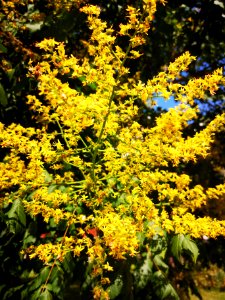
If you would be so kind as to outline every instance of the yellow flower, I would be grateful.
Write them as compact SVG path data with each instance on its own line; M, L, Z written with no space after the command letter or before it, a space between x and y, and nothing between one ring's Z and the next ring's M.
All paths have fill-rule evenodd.
M103 265L103 268L108 271L113 271L113 267L110 266L108 262L105 262L107 263Z

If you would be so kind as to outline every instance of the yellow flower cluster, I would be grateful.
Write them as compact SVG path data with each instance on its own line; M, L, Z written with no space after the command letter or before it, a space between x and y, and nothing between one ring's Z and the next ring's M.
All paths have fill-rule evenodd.
M118 259L124 259L126 254L133 256L137 253L138 246L137 231L136 225L132 219L128 217L120 217L119 213L112 211L106 211L102 210L100 215L95 218L95 222L97 227L103 232L103 238L106 245L110 250L109 254Z
M184 234L188 234L195 238L202 238L204 234L208 237L215 238L219 235L224 236L225 232L225 221L212 220L210 217L196 218L193 214L183 211L185 210L178 208L180 209L174 210L174 214L171 220L169 219L167 214L164 212L161 217L162 227L168 232L174 231L176 233Z
M30 64L29 75L38 80L38 95L29 95L27 101L37 124L36 128L27 128L14 124L7 127L0 123L0 147L8 149L8 154L0 164L0 189L6 192L2 200L6 204L20 196L27 212L33 216L42 215L46 223L53 218L56 224L63 220L77 226L73 237L67 232L59 244L43 244L30 248L31 257L38 257L46 264L54 258L62 260L68 251L79 257L83 252L93 264L92 275L100 280L94 289L94 299L107 299L108 295L102 288L103 284L108 284L109 280L104 273L112 270L107 259L121 260L138 253L140 245L139 233L150 239L155 234L161 234L164 229L169 232L190 234L194 237L225 235L224 221L213 220L208 217L198 218L194 215L196 209L206 204L209 199L216 199L225 193L224 184L206 190L200 185L193 186L191 177L183 172L177 172L176 167L191 161L195 162L200 157L204 159L210 152L215 133L224 127L225 115L219 115L202 130L191 137L184 137L183 131L197 115L198 108L192 106L195 97L204 99L208 91L213 94L224 81L221 69L204 78L192 79L184 86L173 81L195 58L186 52L169 65L168 70L159 74L145 83L129 77L129 71L125 66L126 60L140 56L133 48L143 43L156 8L156 1L144 0L142 9L127 6L127 24L120 24L119 36L101 20L99 7L91 5L84 6L80 11L86 14L89 27L92 31L89 42L86 43L89 55L82 59L66 54L65 45L52 39L45 39L37 45L44 53L40 62L36 65ZM155 126L146 129L140 125L138 111L135 100L154 101L155 96L161 96L167 99L173 96L180 101L179 105L158 117ZM128 35L131 40L125 51L116 44L120 35ZM81 89L71 88L67 79L80 81ZM55 5L62 5L58 2L54 1ZM69 212L68 205L73 208ZM85 210L80 212L80 207Z
M165 0L145 0L147 1L143 1L141 10L129 5L128 6L126 10L127 12L127 18L128 20L126 24L120 24L120 29L119 34L123 36L128 36L130 39L130 48L134 48L141 45L145 43L145 36L150 28L151 21L154 19L154 15L156 11L156 6L157 2L161 2L161 3L165 4ZM131 58L135 58L139 57L140 53L137 51L130 51Z
M61 247L61 245L60 244L54 245L51 243L47 243L49 244L42 244L38 246L35 248L35 252L31 253L29 256L31 259L36 257L36 256L47 264L51 261L56 257L58 260L63 261L63 260L65 253ZM33 246L32 246L29 248L29 252L31 252L33 248Z

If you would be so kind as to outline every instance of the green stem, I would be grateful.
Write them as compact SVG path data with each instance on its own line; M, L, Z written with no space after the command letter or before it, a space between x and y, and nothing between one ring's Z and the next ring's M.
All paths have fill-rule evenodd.
M85 141L84 140L81 136L80 134L80 138L82 142L85 147L85 148L89 148Z
M91 178L92 178L94 185L95 187L96 185L96 181L95 170L97 155L101 144L101 140L103 135L110 112L111 106L114 98L115 92L115 86L113 86L112 92L110 97L109 99L108 110L104 118L100 132L94 150L92 158ZM130 41L126 51L124 59L121 62L119 59L120 65L119 69L121 69L124 65L128 57L130 51L132 47L132 43ZM117 75L115 80L116 84L120 76L120 70ZM137 28L131 38L135 37L137 33L139 28ZM140 19L140 23L144 16L144 13L143 13Z
M40 295L46 290L47 286L48 283L54 268L56 264L58 259L60 258L58 257L57 256L54 260L50 270L47 277L45 282L40 291ZM65 238L69 229L70 225L71 224L68 224L65 230L61 243L60 248L62 248L65 240ZM74 209L73 214L74 216L74 214L76 210L77 209Z
M92 163L91 176L94 183L94 185L96 185L95 170L96 160L99 149L101 142L101 141L105 128L110 112L111 107L114 97L115 85L112 90L112 92L109 100L108 109L103 121L101 129L96 143L96 147L95 147L92 159Z
M56 119L56 122L60 130L60 132L65 142L68 149L70 149L70 146L68 142L66 137L65 136L64 132L61 125L60 124L58 119Z

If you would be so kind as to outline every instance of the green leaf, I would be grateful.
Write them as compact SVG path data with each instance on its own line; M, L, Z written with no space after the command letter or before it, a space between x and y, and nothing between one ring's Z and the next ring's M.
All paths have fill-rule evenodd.
M83 75L83 76L78 77L78 79L82 82L84 82L86 80L86 76Z
M165 271L167 271L169 267L168 266L163 260L164 259L160 256L162 255L157 254L159 255L156 255L153 259L154 263L161 269Z
M0 295L2 291L2 290L6 288L7 287L6 284L2 284L1 286L0 284Z
M51 184L48 188L48 192L49 194L53 192L57 189L57 185L55 184Z
M1 83L0 85L0 104L5 107L8 103L8 101L7 96L3 87Z
M0 53L7 53L8 51L6 47L1 43L0 44Z
M39 300L52 300L53 298L51 293L50 293L48 289L44 289L46 290L42 293L41 294Z
M153 276L153 280L155 280L159 282L160 280L164 279L164 278L163 274L161 270L157 270L159 271L154 272Z
M50 173L49 174L47 170L45 170L44 169L43 174L45 178L45 183L50 183L52 180L52 175Z
M27 293L31 293L33 297L34 292L35 293L36 293L40 295L40 293L42 281L40 276L37 276L36 278L29 283L29 285L28 289L23 291L24 296L25 298ZM30 299L34 299L36 298L32 298Z
M179 234L177 235L172 238L171 245L171 251L174 257L175 257L179 262L181 258L182 248L182 244L184 237L184 235L183 234Z
M178 235L173 237L171 243L171 251L173 255L176 259L181 262L181 255L184 251L188 253L191 257L194 262L196 262L197 258L199 253L198 248L196 244L188 235L178 234Z
M171 284L167 284L162 291L161 299L166 299L168 296L170 300L172 297L172 299L179 300L179 297L175 290Z
M7 74L10 81L11 81L15 72L15 69L9 69L8 71L7 69Z
M58 266L54 268L50 278L51 283L51 287L50 285L48 285L48 289L58 295L63 288L64 283L64 279L63 272ZM55 269L55 273L54 271Z
M71 253L67 253L63 261L60 265L63 271L66 272L66 273L71 275L72 272L74 267L74 261L72 256Z
M51 272L50 279L51 282L60 277L63 277L62 274L63 276L63 272L62 269L61 269L57 266L55 266L52 270Z
M196 244L189 236L185 236L183 240L183 241L182 245L184 250L185 250L189 253L191 257L195 264L197 259L197 258L199 254L198 248Z
M91 89L95 91L97 88L97 84L96 83L92 83L88 85Z
M49 275L50 269L51 268L47 266L45 267L41 270L41 271L40 275L39 275L41 279L41 282L44 283L48 277Z
M143 264L139 267L141 268L135 268L135 271L134 269L133 274L135 278L137 288L140 289L140 290L145 288L149 282L151 278L152 274L153 262L152 262L150 253L147 253L145 260L144 259Z
M33 228L36 224L35 225L33 221L32 223L30 223L24 234L23 241L23 248L27 248L29 246L27 245L33 244L35 243L37 238L36 238L34 230L34 228Z
M7 223L9 227L9 231L14 234L16 234L22 231L26 226L26 217L23 205L20 199L16 199L13 203L11 208L7 214L8 218Z
M25 285L20 285L15 287L9 288L8 289L5 293L3 297L3 298L0 299L5 300L12 298L10 299L12 299L14 295L15 298L16 292L17 292L21 290L24 286Z
M30 294L30 296L29 300L35 300L39 299L41 291L41 286L40 288ZM29 293L27 290L24 290L21 296L21 299L27 299L27 297Z
M139 241L140 245L143 245L145 240L145 234L142 232L138 232L137 237Z
M122 275L119 275L115 280L113 284L107 289L109 293L109 297L110 299L114 299L119 296L122 290L123 286L123 284Z
M36 278L37 274L35 273L33 269L30 271L27 269L25 269L20 276L20 278L23 282L28 280L28 279L30 280Z
M30 23L26 23L26 26L32 33L37 31L40 30L43 23L44 22L40 22L38 23L32 23L34 24Z
M39 300L52 300L53 298L52 294L48 291L50 290L44 289L46 290L42 293L41 294L39 298Z
M169 282L168 284L168 280L163 273L159 270L154 273L152 277L152 281L153 287L159 299L168 299L179 300L179 297L176 292L172 285Z

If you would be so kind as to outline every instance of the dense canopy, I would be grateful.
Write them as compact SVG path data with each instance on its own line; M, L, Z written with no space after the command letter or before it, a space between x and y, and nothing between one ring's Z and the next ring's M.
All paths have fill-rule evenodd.
M0 49L2 57L0 94L1 110L0 137L1 156L0 181L2 240L1 252L4 278L0 292L3 300L20 295L21 299L64 299L64 290L71 278L79 285L82 299L144 299L177 299L182 296L182 289L178 289L177 278L173 274L196 263L199 251L197 245L205 237L214 239L225 235L225 219L216 209L208 214L207 207L224 199L225 189L223 170L224 163L220 156L223 143L225 116L222 105L224 88L223 64L224 28L220 26L218 36L212 33L212 27L222 23L224 18L224 7L222 2L214 1L185 4L175 0L172 4L154 0L112 2L90 1L1 1L1 32ZM156 105L159 98L176 100L177 105L167 111L160 110ZM214 110L203 111L203 103L210 103ZM218 16L218 21L210 23L211 12ZM193 282L189 282L192 292L198 295ZM202 165L212 175L202 172ZM11 258L11 251L17 254Z

